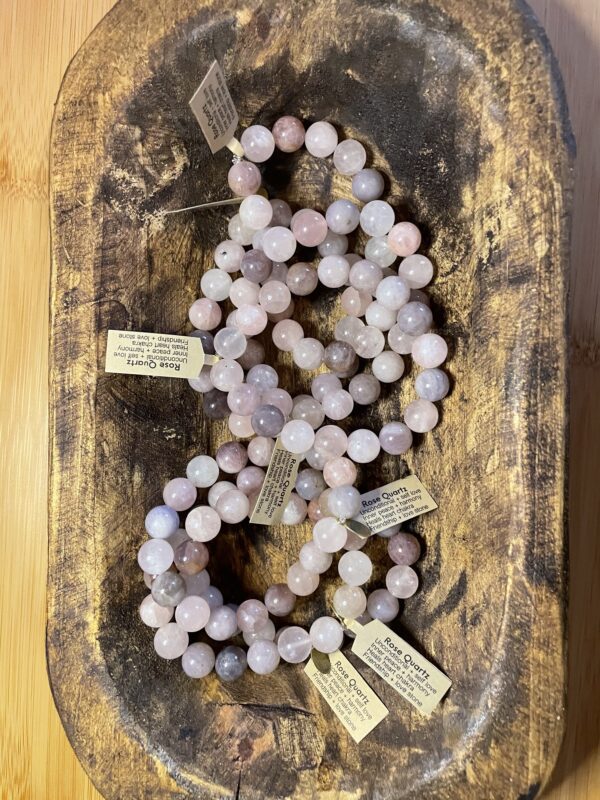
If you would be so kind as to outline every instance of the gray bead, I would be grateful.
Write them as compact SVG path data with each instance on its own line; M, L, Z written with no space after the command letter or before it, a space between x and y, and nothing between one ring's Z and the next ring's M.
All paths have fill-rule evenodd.
M351 369L355 362L356 358L356 354L353 348L348 342L340 341L333 341L325 348L324 357L324 362L329 369L336 373L346 373Z
M369 405L377 401L381 392L381 385L378 379L371 374L365 373L360 373L351 379L348 389L354 401L360 405Z
M153 581L151 590L152 596L157 604L164 607L169 606L176 606L183 600L186 594L186 585L184 579L179 573L168 571L157 576Z
M397 317L397 323L402 331L412 336L418 336L427 332L431 327L433 319L431 310L428 306L421 302L415 301L411 301L399 309Z
M203 399L203 411L206 417L210 419L222 419L226 417L231 413L227 402L227 393L221 391L217 389L212 389L204 394Z
M424 369L416 378L415 383L415 389L417 394L420 398L435 402L444 398L448 393L450 386L448 375L442 370L437 368Z
M215 666L215 671L222 680L228 682L236 680L241 677L247 667L247 659L245 651L241 648L236 646L226 646L217 656Z
M295 486L296 491L300 497L307 501L318 498L327 487L321 471L307 468L300 471L298 474Z
M258 407L252 415L251 421L252 427L256 434L260 436L275 437L280 433L285 423L285 417L281 410L274 405L266 404Z
M382 194L384 190L384 181L382 175L375 169L368 168L361 170L355 174L352 180L352 194L359 200L366 203L379 198Z
M272 269L272 262L261 249L251 249L246 252L242 258L240 269L243 277L253 283L261 283L266 281L270 276Z
M200 330L196 330L189 334L194 338L198 338L201 340L204 353L213 355L215 354L214 343L214 339L213 335L208 331Z

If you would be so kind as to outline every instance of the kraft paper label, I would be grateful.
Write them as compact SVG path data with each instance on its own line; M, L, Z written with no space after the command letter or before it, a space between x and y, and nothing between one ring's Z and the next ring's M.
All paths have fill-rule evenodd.
M197 120L213 154L229 144L234 136L238 123L238 114L226 84L224 76L219 64L215 59L202 82L189 102L191 108Z
M360 496L361 508L360 515L356 518L367 526L373 533L378 533L392 526L437 508L436 503L420 481L414 474L364 494Z
M251 523L260 524L270 526L278 523L294 488L300 463L304 460L304 455L293 454L286 450L277 438L261 490L250 519Z
M416 708L425 715L429 716L451 686L451 680L423 656L379 620L375 620L364 626L352 626L356 633L352 651Z
M204 355L200 338L185 336L129 331L108 330L105 371L111 373L116 373L165 377L196 378L205 363L213 363L217 360L214 356Z
M310 658L304 671L324 699L347 730L354 741L358 743L368 734L388 715L389 711L349 661L339 650L330 655L331 667L327 673L321 672Z

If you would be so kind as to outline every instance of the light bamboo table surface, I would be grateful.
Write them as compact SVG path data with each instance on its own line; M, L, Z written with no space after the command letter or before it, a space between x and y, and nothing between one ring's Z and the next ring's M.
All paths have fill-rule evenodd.
M2 538L3 572L0 582L0 800L101 800L68 744L53 704L47 680L44 651L46 556L48 278L50 261L47 199L49 132L53 106L64 70L84 39L113 4L113 0L0 0L0 50L3 54L0 87L0 501L3 525ZM600 3L596 0L532 0L555 48L563 70L578 147L577 179L573 231L572 323L573 337L571 463L571 539L570 668L568 728L562 755L546 798L553 800L595 800L600 797L600 639L600 492L596 484L600 470L600 419L596 399L600 394L600 134Z

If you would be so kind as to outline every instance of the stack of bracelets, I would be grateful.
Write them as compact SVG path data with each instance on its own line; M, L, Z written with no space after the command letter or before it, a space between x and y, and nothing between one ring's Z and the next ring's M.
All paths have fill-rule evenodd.
M215 265L200 280L203 296L190 307L189 317L206 352L220 358L189 383L203 398L204 415L210 419L227 419L232 435L249 442L229 441L219 447L214 457L200 454L188 463L185 477L175 477L163 489L164 504L149 510L145 522L150 539L141 546L137 558L151 592L140 605L141 620L155 630L154 647L164 659L181 658L185 674L197 679L214 670L223 681L237 680L248 667L261 676L273 672L281 660L300 664L315 650L327 654L339 649L348 631L335 616L319 616L308 629L289 625L277 631L272 619L290 615L298 598L314 593L337 552L345 549L337 564L342 583L333 596L334 614L343 619L392 621L399 612L399 599L411 597L418 588L418 576L411 567L421 555L418 539L395 526L378 535L388 538L388 553L393 564L386 576L385 586L366 595L362 587L372 576L372 562L360 549L368 542L343 525L361 511L356 465L374 461L381 451L400 456L412 446L413 432L429 432L438 422L437 402L448 394L450 380L439 367L448 355L445 340L431 331L433 320L425 288L434 274L430 259L416 253L422 240L418 228L410 222L396 222L393 207L380 199L385 184L378 170L364 168L367 153L360 142L350 139L339 142L335 127L323 120L306 129L297 117L283 116L270 129L257 124L246 129L240 138L246 160L236 160L228 174L229 187L244 200L229 224L229 239L217 245L214 255ZM262 486L277 436L283 448L306 459L280 521L297 526L308 517L313 524L312 539L303 545L283 581L269 586L262 600L248 598L238 606L225 604L221 591L210 583L208 542L218 536L223 524L238 524L251 515ZM304 145L313 156L332 159L337 171L352 178L353 201L341 198L329 205L325 215L306 207L293 214L287 202L260 195L261 173L256 164L267 161L276 149L293 153ZM337 424L351 415L354 405L367 406L378 400L382 384L398 382L404 371L404 356L409 355L422 370L415 379L416 399L405 407L402 420L387 422L378 433L360 428L347 435ZM293 319L295 296L309 296L319 284L343 290L340 301L345 315L335 325L335 340L326 345L305 335L301 324ZM291 353L295 366L312 372L327 367L312 378L311 393L293 397L278 385L278 372L264 362L265 347L255 338L271 324L271 339L279 350ZM248 649L227 645L216 655L209 643L189 641L189 634L201 631L219 644L241 635ZM321 258L317 268L303 261L288 265L298 246L316 247ZM359 226L368 237L363 256L348 252L348 237ZM222 327L221 302L228 300L235 306ZM207 504L194 507L199 489L208 489ZM361 360L371 360L370 372L363 371ZM179 512L188 512L181 530ZM390 267L401 256L397 273Z

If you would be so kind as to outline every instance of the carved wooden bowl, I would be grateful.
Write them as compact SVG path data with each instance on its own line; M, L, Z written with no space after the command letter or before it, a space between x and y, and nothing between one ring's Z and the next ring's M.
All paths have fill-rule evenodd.
M548 777L562 737L564 704L566 341L566 278L572 145L559 75L544 36L523 2L447 0L242 2L199 0L122 0L89 38L69 68L58 100L52 136L51 445L48 660L54 695L69 737L94 782L107 798L429 798L533 798ZM390 177L388 195L397 209L424 229L424 248L437 266L432 295L437 323L452 343L448 367L453 384L438 427L401 460L383 457L360 480L369 489L410 472L418 474L440 506L407 526L424 541L420 592L405 603L397 629L450 676L453 689L431 718L424 718L363 665L361 672L390 709L389 716L359 745L354 744L298 668L285 665L269 678L248 673L236 684L186 679L178 662L163 662L153 652L152 632L138 621L137 606L146 593L136 562L146 511L160 500L163 482L182 473L189 458L227 439L226 425L203 419L200 397L182 380L105 374L103 367L107 328L186 333L188 307L199 294L200 274L212 265L212 249L226 234L227 208L163 218L160 211L227 196L228 151L212 156L186 104L214 57L221 61L244 126L291 112L310 122L324 117L368 145L372 163ZM211 549L210 575L236 599L261 595L268 584L281 579L309 529L245 526L224 533ZM296 203L323 207L334 197L347 196L348 183L306 154L274 157L264 172L267 189ZM327 342L340 309L336 291L322 291L314 301L298 301L296 314L307 330ZM377 429L413 398L411 375L351 423ZM324 580L326 587L294 617L304 623L327 607L336 581ZM307 384L287 363L281 383L295 393ZM370 550L384 567L382 540Z

